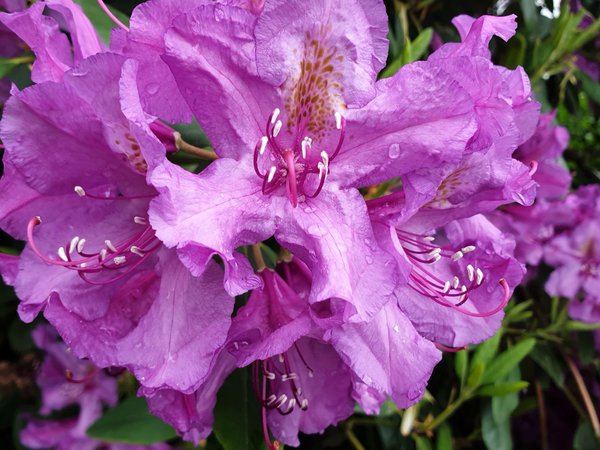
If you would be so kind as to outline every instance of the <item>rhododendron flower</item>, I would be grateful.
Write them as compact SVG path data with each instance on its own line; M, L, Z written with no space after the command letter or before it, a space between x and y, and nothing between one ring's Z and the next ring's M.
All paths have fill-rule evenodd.
M80 7L71 0L47 0L35 3L25 10L10 14L6 13L0 13L0 21L25 43L35 53L36 57L32 67L31 77L34 82L39 83L46 81L60 81L67 70L81 62L85 58L103 51L104 47L95 29ZM60 25L65 25L68 36L60 30ZM45 10L50 11L51 15L44 15Z
M553 236L555 228L566 224L573 219L559 212L564 209L561 205L571 183L571 175L561 160L562 154L568 145L569 135L565 128L553 125L554 114L542 114L534 135L526 142L518 148L514 155L517 159L532 168L532 178L538 184L536 203L530 206L525 206L516 204L505 206L501 209L490 214L489 218L502 230L513 235L516 241L515 257L520 261L534 267L540 263L543 255L543 248L546 242Z
M43 309L45 316L58 330L77 356L90 358L98 367L127 366L147 389L169 387L193 391L206 376L214 354L224 342L229 327L233 301L222 288L221 269L213 261L201 277L193 277L179 261L174 251L163 246L148 223L148 204L157 192L146 183L146 162L141 154L141 147L152 146L164 154L165 150L156 138L143 140L147 135L142 133L136 138L137 126L123 115L121 101L131 108L131 92L135 92L135 78L124 75L133 62L116 55L104 53L87 59L76 68L65 73L60 83L45 82L15 93L5 107L0 133L5 147L5 173L0 183L0 225L14 237L29 241L21 256L16 277L9 273L20 301L19 314L28 323Z
M555 268L545 286L547 292L551 295L558 295L571 299L569 306L569 313L574 319L590 322L600 322L600 209L599 205L600 189L598 185L584 186L568 197L566 202L567 208L571 215L580 219L570 228L556 236L545 246L544 261Z
M59 419L47 417L38 418L29 416L25 417L26 425L20 434L21 443L29 448L84 449L94 450L100 447L110 450L168 450L170 446L163 444L144 446L105 443L88 437L85 432L102 414L103 406L115 406L117 401L117 380L103 371L93 366L90 362L77 359L60 339L52 327L42 324L33 331L32 336L37 347L46 352L36 381L42 393L42 405L39 413L44 417L76 404L80 406L77 417Z
M396 291L398 307L404 312L421 334L444 349L462 347L471 343L478 343L492 336L500 326L503 315L502 309L506 304L514 287L521 281L525 269L513 257L515 243L510 235L505 235L482 215L450 221L442 226L432 228L429 214L419 212L405 222L398 219L397 211L405 210L403 195L395 194L369 201L369 208L379 244L396 257L398 270L405 281Z
M312 276L306 265L295 259L277 266L277 272L267 269L260 272L264 283L262 288L253 291L247 304L239 310L230 329L226 353L220 356L211 381L193 395L186 396L172 391L160 391L148 400L152 411L165 419L187 437L196 440L208 435L212 422L212 409L218 387L234 368L252 364L254 389L262 406L265 438L269 442L267 425L277 440L293 446L299 445L298 432L317 433L351 415L356 401L369 411L377 408L363 392L368 389L382 401L390 395L399 407L408 407L421 397L433 368L441 357L434 345L419 335L405 316L393 303L389 303L368 323L348 324L323 332L310 317L308 301Z
M200 174L193 174L165 161L152 171L151 182L161 194L151 205L151 223L167 246L178 248L178 254L194 274L199 274L213 254L219 254L232 271L239 263L238 246L257 243L274 235L278 242L309 265L314 277L309 302L318 310L320 302L336 303L340 317L358 320L372 317L388 300L396 282L385 267L392 262L376 245L364 201L356 188L459 159L475 129L472 99L445 71L425 63L415 63L401 69L394 77L375 83L375 76L385 62L387 22L383 3L375 0L293 2L269 1L258 18L246 10L224 5L203 5L176 18L165 36L166 60L188 104L220 157Z

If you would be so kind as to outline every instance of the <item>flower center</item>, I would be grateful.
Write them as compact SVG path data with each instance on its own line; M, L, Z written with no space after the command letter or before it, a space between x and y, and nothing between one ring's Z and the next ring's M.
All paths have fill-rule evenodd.
M280 109L276 108L270 115L265 128L265 135L260 138L255 147L253 161L254 169L259 178L263 180L262 192L266 195L272 193L280 187L285 186L287 196L293 207L297 206L299 201L304 198L314 198L321 192L329 172L329 165L339 153L344 140L346 125L346 121L338 111L334 115L336 128L339 132L339 137L336 148L330 153L323 149L317 158L312 148L313 142L311 137L297 133L290 145L282 145L278 138L284 123L279 119ZM307 185L313 185L311 190Z
M148 259L161 244L145 217L137 216L132 218L133 222L140 226L139 231L114 243L109 239L104 239L104 245L102 249L91 251L86 250L86 239L75 235L67 244L58 248L57 253L58 258L51 258L45 255L37 246L33 236L33 229L42 223L41 217L37 216L30 220L27 231L28 241L35 254L48 264L60 266L76 271L83 280L91 284L102 285L114 282L126 276ZM87 193L81 186L77 186L73 189L79 196L94 200L132 200L153 197L151 196L134 196L100 197Z
M454 309L464 314L475 317L486 317L494 314L503 309L510 297L510 292L505 279L498 280L505 292L504 298L497 307L490 311L482 312L474 312L461 307L469 300L469 294L482 285L485 279L483 271L467 263L465 270L459 265L459 261L467 254L476 250L476 246L470 245L457 249L452 249L447 246L438 246L434 244L435 236L421 235L398 229L397 235L404 250L412 266L408 286L419 294L431 299L442 306ZM449 264L457 266L459 272L463 272L462 276L455 275L450 279L445 280L436 275L435 264L444 259Z

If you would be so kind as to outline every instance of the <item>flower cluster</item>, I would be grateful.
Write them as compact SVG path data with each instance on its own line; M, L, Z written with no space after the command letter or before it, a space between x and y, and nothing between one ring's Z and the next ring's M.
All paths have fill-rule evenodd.
M0 127L4 152L4 174L0 182L0 227L27 244L20 257L1 257L0 270L20 298L19 315L28 323L42 312L75 354L99 367L123 366L135 375L152 411L174 426L185 439L196 442L210 434L217 391L227 376L239 367L251 367L255 392L261 405L265 440L272 449L270 434L287 445L298 446L300 433L317 433L351 415L357 402L366 413L376 413L388 397L403 409L420 400L442 350L452 351L491 337L500 325L506 303L526 272L514 255L516 240L497 226L492 211L505 204L532 205L537 187L536 174L556 171L532 145L549 122L543 118L536 135L540 114L525 71L494 65L487 45L495 35L506 41L516 32L515 16L455 17L461 42L442 45L426 60L405 65L390 78L376 79L387 59L387 17L381 0L218 0L150 0L135 9L129 26L113 30L109 47L104 45L79 7L70 0L45 0L21 11L0 14L0 21L34 51L33 86L11 92ZM168 158L170 153L189 146L170 125L195 118L215 149L195 152L213 161L198 173L189 171ZM261 253L267 246L279 254L276 265L266 266ZM562 173L544 192L560 189Z

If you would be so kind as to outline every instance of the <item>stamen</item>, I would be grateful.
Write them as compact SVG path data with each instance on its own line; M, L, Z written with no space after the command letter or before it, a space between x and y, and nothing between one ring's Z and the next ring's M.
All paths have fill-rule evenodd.
M132 246L130 249L130 252L137 255L138 256L143 257L144 255L144 254L140 248L136 246Z
M145 218L137 216L135 216L134 219L134 223L141 225L145 225L147 224L147 220Z
M70 243L69 250L69 254L72 254L75 250L76 249L79 242L79 238L80 237L76 236L74 237L73 237Z
M423 239L423 241L428 242L432 242L436 239L435 238L434 236L425 236L421 239Z
M69 259L66 254L65 249L64 247L60 247L57 252L57 253L61 260L65 261L63 262L68 262L69 260Z
M442 293L445 294L449 292L450 288L450 281L446 281L443 288Z
M125 263L126 261L126 257L124 256L118 256L113 259L113 260L116 265L120 265Z
M273 181L277 168L276 166L271 166L271 167L268 174L267 182L269 183Z
M78 253L82 253L86 242L86 239L82 238L83 239L80 239L77 245L77 251Z
M117 253L118 251L115 247L110 240L105 240L105 243L106 247L114 253Z
M534 160L530 162L530 167L529 174L532 178L537 171L538 169L538 162Z
M341 129L342 123L342 117L340 113L336 111L334 115L335 117L336 127L339 131Z
M463 254L466 254L475 250L476 250L476 246L472 245L470 245L462 248L461 250Z
M281 112L279 108L275 108L271 116L271 121L270 119L271 125L274 125L276 122L280 113Z
M476 281L477 285L481 285L482 281L483 281L484 275L481 269L479 268L477 268L476 273Z
M262 155L264 154L268 141L268 137L266 136L262 136L260 140L259 154Z
M118 19L116 17L108 8L105 4L103 0L97 0L100 7L115 24L124 30L128 32L129 28L125 25Z
M464 255L464 253L460 250L456 252L451 256L452 261L456 262L457 261L461 259Z
M474 267L470 264L467 265L468 278L471 283L474 279L474 275L475 271Z
M460 281L458 277L456 276L454 276L452 280L453 281L452 285L454 289L457 289L460 283Z
M75 193L81 197L87 196L86 195L86 193L84 189L80 186L75 186L74 189Z
M273 131L273 136L276 137L277 137L281 130L283 124L282 124L281 120L278 120L275 125Z

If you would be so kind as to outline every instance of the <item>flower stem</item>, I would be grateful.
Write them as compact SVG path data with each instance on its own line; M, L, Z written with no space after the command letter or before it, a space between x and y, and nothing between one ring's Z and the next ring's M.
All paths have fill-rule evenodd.
M204 148L200 148L192 145L183 140L180 135L177 135L176 140L176 145L177 149L186 153L194 155L199 157L203 159L212 160L218 159L218 155L212 151Z
M600 423L590 395L579 370L571 358L565 354L564 357L574 377L582 398L590 419L596 437L600 439Z

